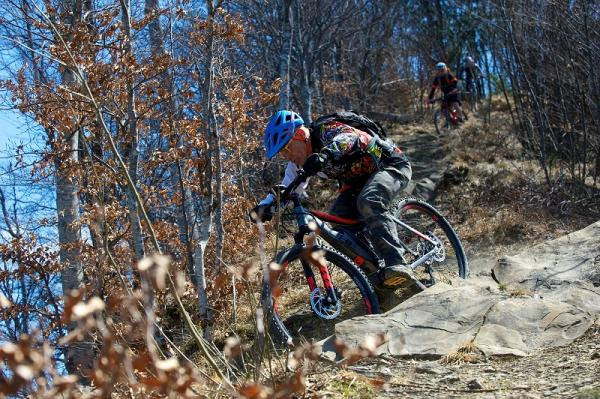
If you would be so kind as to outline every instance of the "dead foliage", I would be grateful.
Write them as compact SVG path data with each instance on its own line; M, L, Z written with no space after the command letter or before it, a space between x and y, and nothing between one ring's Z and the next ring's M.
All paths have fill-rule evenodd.
M543 171L535 159L526 151L513 133L510 118L495 105L490 116L490 123L485 125L479 117L471 118L468 123L445 140L446 150L453 161L442 180L440 188L443 192L438 205L449 215L461 238L464 242L482 245L511 245L526 240L544 240L555 235L581 228L600 218L600 196L582 196L578 184L566 178L549 188L544 179ZM500 100L494 99L493 104Z
M457 350L448 354L444 356L440 359L440 363L445 364L454 364L473 363L477 363L484 360L484 356L482 352L473 341L467 341L460 346Z

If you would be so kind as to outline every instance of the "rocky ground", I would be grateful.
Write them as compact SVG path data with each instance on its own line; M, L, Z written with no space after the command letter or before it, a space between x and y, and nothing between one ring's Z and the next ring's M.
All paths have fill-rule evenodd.
M349 366L349 370L358 376L358 380L375 387L365 395L373 397L420 397L453 398L467 397L482 398L524 398L561 397L600 398L600 324L583 336L568 346L542 350L525 357L479 359L476 363L467 363L457 360L452 363L445 363L445 357L438 360L410 360L387 357L364 361L356 365ZM331 396L337 396L338 392L333 391Z
M436 355L389 356L390 350L376 358L362 361L342 371L334 368L325 374L309 377L309 390L325 397L491 397L513 398L528 397L559 397L600 398L600 330L596 296L591 302L568 294L565 300L584 314L584 335L571 333L581 327L580 321L569 319L574 310L549 311L548 315L553 317L551 324L545 323L546 317L533 327L542 337L549 329L558 329L557 342L570 342L574 336L576 341L557 347L545 339L524 333L521 348L526 356L490 356L473 344L455 348L444 356ZM500 170L502 163L515 165L518 161L506 159L497 145L507 145L501 137L476 137L480 141L489 141L483 150L480 142L472 146L455 132L453 137L434 137L422 126L397 139L412 159L414 169L412 193L428 198L433 193L437 194L436 205L454 217L471 262L472 277L492 282L490 272L501 256L514 254L537 244L583 227L592 222L594 218L562 217L535 206L528 207L520 193L507 193L504 199L497 189L517 187L519 179ZM501 267L497 271L506 282L500 283L501 297L518 297L528 306L546 296L554 301L552 290L570 283L571 269L558 271L564 274L562 279L549 272L550 277L541 284L538 274L522 264L526 268L522 270L522 281L511 281L509 272ZM571 260L577 268L577 242L571 242L565 258L556 254L556 259L540 267L551 268ZM515 336L511 334L493 334L499 341L498 347L509 348L511 344L503 341ZM491 200L482 204L480 192L491 182ZM600 260L592 256L586 260L588 268L600 268ZM470 207L455 206L459 193ZM553 244L540 247L540 253L552 254ZM448 141L462 140L462 144L449 151ZM422 336L425 341L433 339L425 325ZM472 124L467 130L479 135L479 126ZM467 161L457 167L456 156ZM538 260L534 257L523 263L535 264ZM415 346L412 336L401 333ZM577 300L586 301L585 306L578 307ZM560 312L564 320L554 321ZM594 296L599 291L591 285ZM587 287L577 287L585 294ZM399 324L407 325L405 318ZM324 375L330 377L323 382ZM494 325L503 324L497 320Z

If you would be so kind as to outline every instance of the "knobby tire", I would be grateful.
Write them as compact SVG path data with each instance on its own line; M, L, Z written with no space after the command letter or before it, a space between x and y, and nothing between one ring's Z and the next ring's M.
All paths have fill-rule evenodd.
M329 270L332 277L333 285L337 287L334 273L341 271L351 279L351 284L355 285L360 295L361 304L353 304L357 308L362 308L362 315L379 313L379 305L376 294L372 285L363 271L346 256L331 248L315 245L310 251L323 251L324 257L329 265ZM266 320L269 325L269 332L274 344L279 347L293 345L304 334L292 331L286 326L286 322L278 310L277 299L273 297L271 284L266 278L263 282L262 299L266 312ZM275 257L275 262L280 265L300 264L301 257L305 250L305 245L296 245L288 249L282 251ZM333 326L344 318L342 314L337 318L330 320L319 319L311 310L310 317L315 318L318 323L327 323L326 331L333 330ZM296 268L296 270L286 270L286 273L301 277L304 283L302 287L305 291L307 287L302 268ZM311 266L317 282L322 283L318 268ZM344 302L344 293L342 293L342 307L352 307L351 303ZM307 294L303 296L306 307L310 308ZM287 295L284 289L280 297ZM353 314L347 318L359 315ZM318 284L321 288L323 284Z
M453 277L467 278L469 274L469 270L467 258L462 244L458 236L453 228L446 218L435 208L423 200L412 198L406 198L399 201L393 208L394 216L407 224L423 233L429 230L434 230L447 247L447 252L455 258L456 264L453 264L454 260L450 259L445 260L444 263L453 268L446 271ZM410 233L403 234L399 226L399 238L406 242L414 240L415 236ZM435 272L445 265L434 263L432 267ZM428 224L422 226L423 223Z

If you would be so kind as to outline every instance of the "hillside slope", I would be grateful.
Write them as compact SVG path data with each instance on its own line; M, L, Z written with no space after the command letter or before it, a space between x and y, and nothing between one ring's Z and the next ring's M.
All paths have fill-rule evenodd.
M492 113L493 126L484 126L480 119L472 118L464 127L438 138L428 124L402 127L394 138L412 158L414 174L410 191L428 198L447 215L459 232L467 250L472 271L472 282L455 286L435 287L408 300L384 315L344 322L336 326L336 334L347 342L358 344L369 333L387 332L390 340L380 348L378 358L366 360L330 375L336 381L325 384L322 390L333 397L365 396L382 397L416 396L421 397L600 397L600 290L597 286L600 278L600 260L599 223L557 240L551 239L584 227L599 217L593 207L577 208L559 193L545 193L535 161L527 158L506 129L506 115L500 110Z

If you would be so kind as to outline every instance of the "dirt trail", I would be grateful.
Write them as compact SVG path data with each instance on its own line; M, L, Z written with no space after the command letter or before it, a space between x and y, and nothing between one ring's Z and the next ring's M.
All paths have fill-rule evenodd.
M442 178L444 172L448 166L448 161L443 149L440 137L430 133L426 130L418 129L404 135L397 135L391 137L409 157L411 163L413 174L411 182L406 191L408 195L417 195L422 197L427 200L431 199L435 187Z

